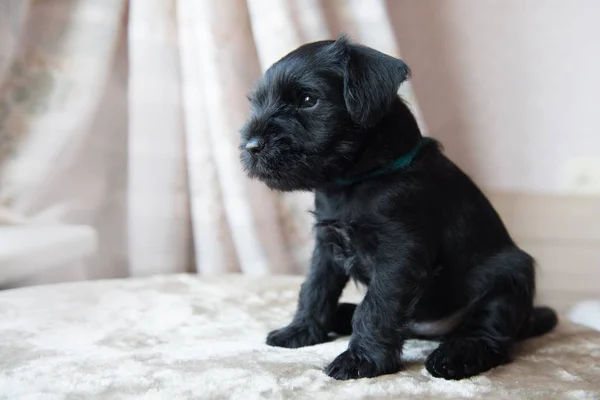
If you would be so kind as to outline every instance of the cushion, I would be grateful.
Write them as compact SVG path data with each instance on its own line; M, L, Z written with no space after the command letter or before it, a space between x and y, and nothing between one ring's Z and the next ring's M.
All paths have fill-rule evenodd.
M24 288L0 292L0 397L11 399L51 399L74 398L97 399L179 399L224 398L242 399L375 398L427 399L434 398L533 399L600 399L600 332L563 321L551 334L523 342L518 348L515 362L464 381L449 381L433 378L422 366L426 357L436 346L434 342L410 340L406 345L404 354L406 370L396 374L352 381L335 381L321 372L325 366L347 347L348 338L341 338L325 344L298 349L273 348L264 344L268 332L290 322L302 277L251 278L240 276L201 277L194 275L172 275L147 278L72 283ZM359 300L363 294L350 284L343 296L345 300Z
M4 226L0 223L0 285L33 277L48 269L59 267L74 262L80 261L94 253L97 248L97 234L93 228L85 225L16 225Z

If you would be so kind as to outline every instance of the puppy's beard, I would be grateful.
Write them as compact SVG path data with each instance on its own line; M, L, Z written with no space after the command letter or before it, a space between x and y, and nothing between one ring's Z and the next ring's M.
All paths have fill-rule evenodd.
M314 190L317 184L312 179L308 179L304 176L291 173L285 173L269 171L260 171L255 169L247 172L247 173L250 178L257 179L271 189L282 192L301 191L310 191Z
M264 161L248 156L242 156L242 162L245 172L250 178L255 179L265 184L271 189L282 192L301 191L313 191L322 180L318 175L315 170L308 167L303 170L299 168L294 168L293 163L289 166L269 166Z
M306 191L310 191L314 189L311 185L301 184L297 183L293 183L288 180L276 180L266 178L268 179L261 179L261 181L267 185L270 189L275 190L281 192Z
M358 147L356 140L347 139L328 142L323 142L308 148L301 146L287 147L283 148L271 145L267 145L259 154L253 155L246 151L242 150L240 157L244 170L250 178L261 181L271 189L284 192L297 191L312 191L330 183L353 164L353 156Z

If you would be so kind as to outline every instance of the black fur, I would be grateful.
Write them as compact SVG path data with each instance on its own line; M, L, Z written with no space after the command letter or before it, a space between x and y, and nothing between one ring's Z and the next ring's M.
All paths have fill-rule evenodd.
M337 379L372 377L402 370L401 355L403 342L414 335L410 328L417 322L438 320L462 309L463 317L460 323L440 337L441 344L427 359L426 368L434 376L453 380L472 376L510 361L511 348L516 340L545 333L557 324L556 314L549 308L533 308L535 286L534 259L515 245L494 209L474 183L446 157L435 142L425 144L411 164L395 172L345 185L334 183L340 179L352 179L389 165L397 158L410 152L422 138L414 117L397 94L398 88L409 75L408 67L400 60L351 42L343 37L335 41L323 41L304 45L274 64L260 81L250 97L252 113L241 134L241 160L248 175L279 191L315 191L316 242L310 272L301 289L297 311L290 325L270 333L267 339L269 345L293 348L326 342L330 333L352 334L349 347L325 369L328 374ZM337 303L350 277L369 287L364 299L358 306Z

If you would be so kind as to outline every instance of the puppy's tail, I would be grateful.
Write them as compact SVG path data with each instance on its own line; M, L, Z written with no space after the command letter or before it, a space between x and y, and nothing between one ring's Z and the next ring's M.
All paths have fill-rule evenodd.
M518 336L519 341L532 337L542 335L552 330L558 324L558 318L556 312L552 309L548 307L534 307L528 321L524 325Z
M337 308L334 315L331 331L339 335L350 335L352 332L352 320L354 312L357 306L356 304L348 303L340 303Z

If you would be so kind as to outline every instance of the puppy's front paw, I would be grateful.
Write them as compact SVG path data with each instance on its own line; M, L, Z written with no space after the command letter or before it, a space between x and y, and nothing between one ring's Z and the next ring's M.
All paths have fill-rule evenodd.
M506 363L510 361L508 352L500 349L491 347L483 340L467 338L463 339L456 338L442 343L434 352L430 354L425 363L426 368L432 376L449 380L458 380L476 375L489 370L495 367Z
M402 364L397 360L390 360L380 365L364 357L351 350L347 350L342 353L326 368L325 372L331 377L338 380L345 380L363 378L369 378L387 374L395 373L403 369Z
M297 348L319 344L328 341L328 337L327 333L318 327L310 325L292 323L286 327L269 333L266 343L271 346L290 348Z

